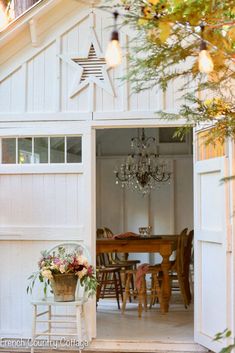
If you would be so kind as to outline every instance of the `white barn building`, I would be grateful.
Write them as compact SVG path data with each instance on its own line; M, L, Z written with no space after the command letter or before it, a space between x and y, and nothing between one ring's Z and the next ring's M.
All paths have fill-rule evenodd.
M111 227L115 233L130 230L137 232L139 226L149 224L153 226L155 234L175 234L185 227L195 230L195 290L195 304L194 341L218 353L223 344L213 341L214 334L228 328L235 332L234 257L235 248L233 207L234 197L234 183L220 184L221 177L235 173L233 158L234 148L233 143L228 143L224 149L211 149L197 145L197 137L194 131L194 149L190 135L183 142L173 143L164 129L181 125L184 121L168 122L159 119L155 112L162 109L177 111L181 103L176 82L164 93L159 89L133 94L129 82L119 82L129 64L125 58L118 69L108 69L104 64L104 53L108 43L113 19L111 14L86 1L64 0L45 0L38 3L8 26L0 35L0 250L1 267L0 276L0 337L31 337L31 314L30 297L26 294L27 278L36 267L40 251L63 241L82 240L89 248L95 265L96 241L96 228L105 225ZM141 198L136 194L122 191L116 186L113 171L117 162L127 154L131 137L136 136L138 128L146 128L147 134L156 136L161 154L167 158L173 174L171 183L164 188L152 192L150 198ZM95 340L96 334L96 312L94 304L89 310L90 332ZM124 28L120 32L122 47L127 48L132 33ZM92 73L95 58L98 77Z

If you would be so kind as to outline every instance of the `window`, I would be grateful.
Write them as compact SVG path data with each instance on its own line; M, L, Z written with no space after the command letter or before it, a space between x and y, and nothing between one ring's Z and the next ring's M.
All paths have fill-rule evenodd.
M32 138L19 138L18 141L18 163L21 164L32 164L33 162L32 142Z
M65 163L65 139L62 137L51 137L50 140L50 162L53 163Z
M81 148L82 150L81 142L81 138L79 137L67 137L67 163L81 163Z
M1 152L2 158L1 163L4 164L63 164L82 163L82 140L81 136L55 136L49 137L30 137L8 138L2 138L1 143Z
M48 163L48 137L36 137L38 138L34 138L34 163Z
M2 163L5 164L15 164L16 162L16 139L14 138L10 138L6 139L2 139Z

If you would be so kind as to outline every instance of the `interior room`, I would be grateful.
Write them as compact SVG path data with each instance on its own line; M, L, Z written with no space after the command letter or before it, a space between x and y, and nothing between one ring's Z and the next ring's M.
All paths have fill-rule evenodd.
M110 237L117 235L129 237L132 233L147 240L164 236L175 238L186 228L189 233L193 228L193 154L191 132L182 140L173 136L176 129L172 128L148 128L144 129L136 128L110 129L96 130L97 170L97 238ZM105 289L98 299L97 308L97 318L98 338L127 339L145 339L173 341L182 340L193 342L193 263L191 255L189 277L191 294L192 298L189 305L185 305L179 286L176 279L170 279L172 286L169 309L168 313L162 314L158 299L149 310L149 301L148 286L151 293L152 274L146 273L148 310L142 312L140 318L138 314L139 306L138 294L128 295L124 312L123 311L123 302L120 295L120 310L117 302L116 293L104 293L113 285L107 282ZM144 188L133 182L122 182L124 174L134 170L133 165L136 161L135 152L138 156L146 152L149 161L153 156L153 162L160 168L164 165L165 181L148 180ZM136 261L135 268L144 264L149 264L153 266L162 262L161 254L152 252L146 253L141 253L129 253L128 260ZM127 276L126 272L127 268L122 268L121 278L123 294L125 298ZM177 257L177 248L169 259L174 262ZM109 230L110 234L101 234L103 229ZM131 286L135 287L136 280L133 276ZM111 259L112 265L116 266L115 260ZM108 274L106 279L111 279L112 274ZM139 150L145 145L145 152ZM99 265L105 267L105 264L97 264L99 270ZM145 163L143 159L137 163ZM129 160L131 154L133 159ZM120 259L122 254L118 254ZM148 170L150 173L151 165ZM161 280L158 276L160 285Z

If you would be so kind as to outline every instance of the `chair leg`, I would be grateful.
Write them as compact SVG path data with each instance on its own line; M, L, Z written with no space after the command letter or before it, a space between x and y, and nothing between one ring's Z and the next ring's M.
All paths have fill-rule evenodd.
M156 294L155 299L156 300L157 298L157 300L161 306L162 298L162 293L160 284L157 274L156 276L155 291Z
M132 274L131 279L132 294L134 299L136 299L135 287L134 278L134 274ZM131 303L131 297L130 295L129 300Z
M125 286L125 290L124 295L122 306L122 313L124 313L126 308L126 306L127 298L130 297L130 278L131 274L127 274L126 282Z
M99 277L99 285L97 287L96 298L96 302L98 306L98 304L99 300L101 296L101 292L103 283L103 279L104 275L103 273L100 279Z
M185 307L186 309L188 305L188 300L186 295L185 288L184 278L180 275L178 273L178 281L180 290L183 300Z
M191 297L190 284L189 280L190 274L190 270L189 266L185 269L184 276L184 282L185 292L187 300L188 306L191 302Z
M36 329L37 313L37 305L33 305L33 318L32 333L32 342L31 351L29 352L34 353L34 347L35 341L34 343L36 336Z
M151 279L151 288L150 297L150 301L149 308L151 309L154 304L155 300L155 278L154 274L152 274Z
M123 292L122 283L121 276L120 272L118 272L118 276L119 286L118 286L120 290L119 291L119 292L121 296L121 300L123 301Z
M113 274L111 273L104 273L103 282L102 290L101 294L101 298L104 298L108 280L112 279Z
M119 310L120 308L119 295L118 280L118 276L117 278L115 271L113 274L115 290L116 296L118 307Z
M194 292L194 286L192 272L190 268L189 275L189 279L190 289L191 295L193 298Z
M143 286L143 292L144 308L145 312L147 312L147 289L146 282L146 278L144 275Z

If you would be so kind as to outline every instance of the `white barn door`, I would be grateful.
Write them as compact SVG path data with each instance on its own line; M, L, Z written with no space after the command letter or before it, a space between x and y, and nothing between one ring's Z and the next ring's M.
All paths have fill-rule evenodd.
M31 273L37 270L37 262L43 249L49 249L62 242L81 241L90 249L92 261L95 266L96 225L95 219L95 131L88 122L62 122L51 126L46 126L17 129L2 129L0 133L0 149L5 163L0 163L0 258L5 267L5 271L0 271L0 337L18 337L29 338L31 334L32 307L30 303L32 299L39 299L44 295L41 286L37 284L33 293L33 297L27 295L26 290L28 283L27 279ZM36 164L34 158L30 159L31 163L10 163L8 158L19 154L17 148L6 149L5 145L15 142L15 136L19 136L16 144L18 148L24 136L35 143L25 145L29 154L38 157ZM96 337L96 308L94 299L93 304L87 305L89 321L88 328L92 337ZM39 150L31 146L37 146L38 138L46 140ZM45 156L49 155L48 163L41 162ZM17 261L17 265L13 268L12 261L13 257ZM81 159L75 159L78 153L81 152ZM61 143L63 147L56 147ZM65 161L59 163L59 159Z
M195 323L194 327L195 333L195 341L215 352L219 352L226 342L217 342L213 340L216 333L224 331L229 325L229 281L228 277L229 235L230 227L229 195L228 191L229 183L221 183L221 179L227 175L228 158L225 157L223 151L209 151L209 147L205 147L204 155L199 156L200 161L195 161L194 195L195 199L195 240L194 244L195 254Z

